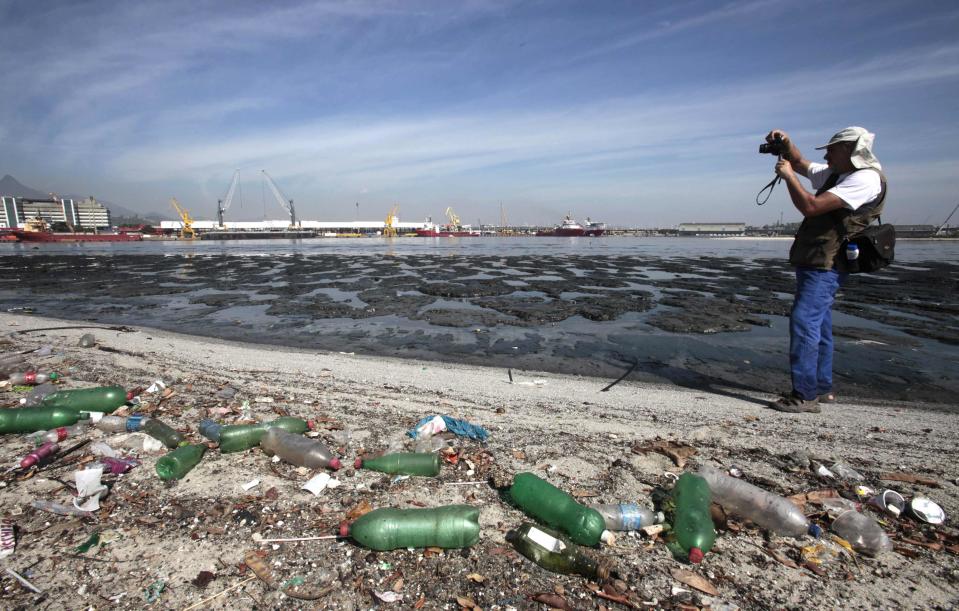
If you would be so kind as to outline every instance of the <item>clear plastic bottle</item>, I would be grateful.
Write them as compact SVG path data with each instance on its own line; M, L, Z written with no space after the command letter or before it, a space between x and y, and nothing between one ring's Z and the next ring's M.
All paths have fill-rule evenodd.
M44 432L38 432L28 436L26 439L36 447L48 442L59 442L69 437L73 437L89 430L89 426L82 423L66 427L60 427Z
M101 417L98 421L94 423L94 427L105 432L115 433L124 432L136 432L141 430L149 418L142 415L137 414L127 417L108 415Z
M651 525L661 523L665 520L662 512L656 512L651 509L637 504L630 503L628 504L594 504L590 506L602 515L605 521L606 529L612 531L627 531L636 530Z
M704 465L698 472L708 483L712 496L712 500L734 515L748 519L763 528L784 536L801 537L809 531L810 523L799 507L787 499L757 487L740 479L733 478L710 466Z
M33 407L41 405L43 400L47 396L59 391L59 388L53 384L48 382L34 387L26 396L20 399L21 405L25 407Z
M150 419L143 425L143 432L160 441L168 448L175 449L186 441L185 437L180 433L157 419Z
M9 374L8 381L13 385L37 385L56 381L60 378L59 374L52 372L48 374L44 373L38 373L34 371L29 371L25 372L18 372Z
M882 552L893 550L893 545L885 532L873 518L857 511L851 510L842 514L832 522L831 528L835 534L849 542L855 551L871 556L875 556Z
M327 467L334 470L341 468L341 462L326 445L318 441L288 432L280 428L270 428L263 435L259 444L268 455L276 455L286 462L299 466L315 469Z
M588 555L558 531L542 526L525 523L516 529L507 533L506 538L521 554L541 567L552 572L564 574L577 574L602 581L608 578L610 573L609 565Z
M529 515L568 534L573 542L581 545L594 546L598 544L606 528L603 516L595 510L580 504L570 495L535 475L529 472L516 474L509 493L514 502Z
M470 547L478 542L480 532L478 508L466 505L451 505L436 508L412 509L381 508L363 515L350 524L344 522L340 527L340 536L349 536L358 543L373 550L382 551L404 548L423 548L427 547L456 548Z

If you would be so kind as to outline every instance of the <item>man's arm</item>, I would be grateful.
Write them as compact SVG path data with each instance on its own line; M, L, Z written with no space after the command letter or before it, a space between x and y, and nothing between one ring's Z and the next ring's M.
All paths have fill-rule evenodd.
M766 137L767 142L771 143L777 135L781 138L787 148L787 153L785 157L790 163L795 172L807 178L810 161L804 158L796 145L792 142L787 133L781 130L772 130Z
M793 204L804 217L814 217L845 207L843 200L833 193L827 191L819 195L815 195L805 190L800 183L798 178L792 169L793 163L781 159L776 165L776 172L786 184Z

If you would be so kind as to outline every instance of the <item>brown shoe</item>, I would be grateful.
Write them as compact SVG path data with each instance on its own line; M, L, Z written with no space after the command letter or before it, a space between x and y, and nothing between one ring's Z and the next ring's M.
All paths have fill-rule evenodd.
M836 395L832 392L828 392L818 396L818 402L821 404L828 404L836 402Z
M769 408L778 411L788 413L820 413L819 399L805 400L793 392L767 404Z

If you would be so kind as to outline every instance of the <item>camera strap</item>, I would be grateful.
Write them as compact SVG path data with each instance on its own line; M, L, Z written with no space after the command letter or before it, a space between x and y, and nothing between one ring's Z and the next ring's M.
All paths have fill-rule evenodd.
M756 197L756 204L760 206L764 205L770 197L774 187L783 180L780 176L776 175L773 179L760 190ZM760 196L768 189L765 197L760 202Z

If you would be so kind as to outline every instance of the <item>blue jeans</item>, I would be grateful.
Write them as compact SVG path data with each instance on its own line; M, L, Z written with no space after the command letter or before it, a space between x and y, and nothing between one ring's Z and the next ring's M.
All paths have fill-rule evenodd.
M798 267L796 271L797 287L790 319L790 361L793 390L805 400L811 400L832 390L833 339L831 310L837 290L845 281L848 274L811 268Z

